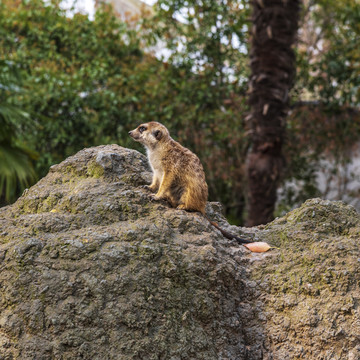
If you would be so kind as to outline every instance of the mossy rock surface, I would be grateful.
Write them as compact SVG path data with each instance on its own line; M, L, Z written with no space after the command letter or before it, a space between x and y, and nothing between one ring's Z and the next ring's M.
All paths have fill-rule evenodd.
M142 186L151 182L151 174L146 158L138 152L115 145L107 145L83 150L52 168L48 175L31 188L14 204L0 210L0 359L172 359L236 360L287 359L359 359L360 326L359 303L359 264L359 216L352 208L341 203L313 199L294 211L264 227L247 229L230 226L221 215L221 206L217 203L208 203L207 214L225 228L248 238L267 241L276 247L266 254L249 253L245 248L225 239L200 215L170 208L167 203L151 202L150 193Z
M230 358L245 359L249 352L254 353L253 359L259 359L262 343L258 344L258 338L247 339L244 332L244 316L254 318L253 307L245 315L239 304L251 301L252 290L247 285L245 266L246 250L226 240L201 215L173 209L165 203L151 202L150 193L141 186L150 183L152 177L146 158L136 151L110 145L83 150L52 168L47 176L30 189L13 205L0 209L0 359L207 359ZM216 219L224 222L218 204L210 204L207 211Z
M279 248L270 253L252 268L252 277L257 282L264 304L262 313L268 346L274 359L304 359L351 360L360 359L360 217L354 208L341 202L334 202L317 199L312 199L305 202L301 207L274 221L257 234Z

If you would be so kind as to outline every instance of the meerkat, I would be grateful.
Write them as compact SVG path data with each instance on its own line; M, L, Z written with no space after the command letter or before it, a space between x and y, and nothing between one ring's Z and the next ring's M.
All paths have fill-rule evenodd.
M228 239L235 239L241 244L245 244L252 243L252 241L242 239L220 228L216 223L211 221L206 215L205 208L208 196L208 187L205 178L203 167L198 157L192 152L171 138L169 131L165 126L157 122L150 122L139 125L136 129L129 132L129 135L136 141L145 146L149 162L153 172L153 176L152 183L147 188L157 194L153 195L153 200L167 200L172 207L179 209L190 211L199 212Z

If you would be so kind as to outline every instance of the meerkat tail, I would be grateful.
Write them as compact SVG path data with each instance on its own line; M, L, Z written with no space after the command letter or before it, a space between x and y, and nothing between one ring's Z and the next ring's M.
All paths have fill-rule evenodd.
M223 236L230 240L234 239L240 244L249 244L254 242L250 240L243 239L219 227L219 225L211 220L204 214L204 216L209 222L212 225L216 228L221 232Z

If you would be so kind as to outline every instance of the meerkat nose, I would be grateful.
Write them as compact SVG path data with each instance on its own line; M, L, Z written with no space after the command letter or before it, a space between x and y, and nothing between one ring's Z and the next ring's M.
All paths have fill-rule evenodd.
M129 131L128 134L131 135L132 131Z

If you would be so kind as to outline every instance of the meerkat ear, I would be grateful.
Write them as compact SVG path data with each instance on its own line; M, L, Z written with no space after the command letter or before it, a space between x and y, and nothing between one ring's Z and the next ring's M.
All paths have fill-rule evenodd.
M162 132L159 130L154 130L156 131L152 131L154 132L152 133L154 137L158 140L160 140L162 137Z

